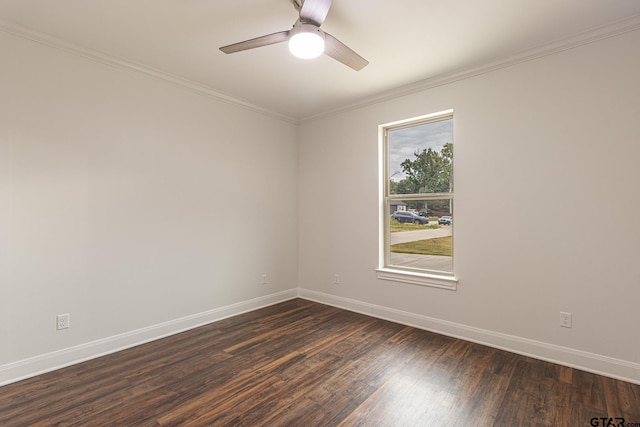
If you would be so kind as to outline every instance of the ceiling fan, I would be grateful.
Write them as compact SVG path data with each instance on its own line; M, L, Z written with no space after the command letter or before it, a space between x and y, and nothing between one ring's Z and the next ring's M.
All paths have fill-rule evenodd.
M291 53L300 58L309 59L319 56L323 53L357 71L365 67L369 62L331 35L319 28L323 24L331 6L332 0L291 0L299 13L299 18L294 24L292 29L255 38L219 48L223 52L228 54L288 41Z

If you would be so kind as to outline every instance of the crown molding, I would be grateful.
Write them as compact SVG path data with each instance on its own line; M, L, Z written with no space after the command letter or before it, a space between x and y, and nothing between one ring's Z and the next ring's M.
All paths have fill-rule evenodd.
M287 122L294 124L298 122L296 118L284 115L215 89L205 86L190 80L137 62L107 54L94 49L86 48L22 26L11 23L0 19L0 31L24 39L99 63L109 66L146 75L215 99L224 102L228 103Z
M365 98L351 104L299 119L299 123L308 122L351 111L394 99L484 74L568 50L634 31L640 30L640 13L632 16L564 38L501 58L481 64L456 70L406 85Z
M561 52L640 29L640 13L636 15L585 31L572 36L516 53L510 56L432 77L371 96L343 106L305 117L298 118L282 114L198 83L130 60L113 56L93 49L85 48L27 28L0 19L0 31L75 55L110 66L143 74L222 101L293 124L299 124L351 111L451 83Z

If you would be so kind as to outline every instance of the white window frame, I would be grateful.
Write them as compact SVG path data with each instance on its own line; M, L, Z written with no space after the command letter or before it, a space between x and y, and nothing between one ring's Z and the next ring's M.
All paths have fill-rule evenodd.
M449 199L453 201L453 193L432 193L389 195L389 160L388 134L390 130L433 122L449 118L453 119L453 109L404 120L388 123L379 126L378 130L379 144L379 222L379 264L376 270L378 279L439 288L453 290L457 290L458 280L455 276L455 268L451 274L441 272L390 265L389 258L390 223L389 219L390 213L389 209L390 201L395 200L420 200Z

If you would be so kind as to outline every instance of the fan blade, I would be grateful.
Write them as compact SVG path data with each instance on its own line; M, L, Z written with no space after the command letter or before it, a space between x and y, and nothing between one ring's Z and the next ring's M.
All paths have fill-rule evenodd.
M300 10L300 20L306 23L311 23L317 26L321 26L325 19L331 6L332 0L304 0L304 1Z
M357 71L358 71L365 67L369 62L337 39L329 34L325 32L325 49L324 53L330 57Z
M279 43L287 41L289 37L289 31L284 31L256 38L218 48L224 53L228 54L251 49L265 46Z

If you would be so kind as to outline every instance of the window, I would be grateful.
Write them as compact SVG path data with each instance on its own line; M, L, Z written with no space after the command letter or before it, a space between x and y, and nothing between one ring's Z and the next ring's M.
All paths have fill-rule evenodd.
M453 110L380 126L381 189L381 226L379 278L455 289L457 282L454 277L453 260L454 197L453 182Z

